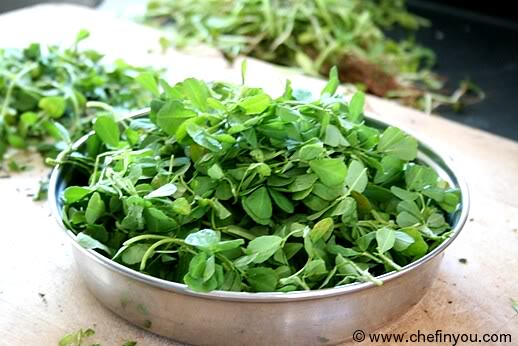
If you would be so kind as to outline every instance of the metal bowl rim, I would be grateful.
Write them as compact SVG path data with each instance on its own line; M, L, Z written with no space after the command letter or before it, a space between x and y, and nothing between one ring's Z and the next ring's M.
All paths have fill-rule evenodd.
M379 287L370 282L362 283L353 283L331 288L307 291L297 291L285 293L273 292L261 293L214 291L207 293L195 292L189 289L187 285L158 278L131 269L113 261L97 252L83 248L76 240L74 234L64 226L56 197L56 192L59 174L61 169L59 165L53 169L49 182L48 199L52 213L61 227L69 237L73 245L81 254L111 270L127 277L155 287L176 293L207 299L225 300L247 302L269 302L276 303L332 297L338 295L349 294L366 289ZM443 162L457 182L458 187L461 192L461 213L457 222L453 228L453 233L449 238L432 251L418 260L407 265L400 271L387 273L376 277L384 283L399 278L412 271L417 269L424 264L442 253L455 239L461 231L467 220L470 207L470 202L468 186L459 173L459 169L451 157L435 150L425 141L420 140L413 132L398 126L401 130L417 139L420 148L425 148ZM387 127L392 125L382 120L376 115L366 112L365 119L377 122Z

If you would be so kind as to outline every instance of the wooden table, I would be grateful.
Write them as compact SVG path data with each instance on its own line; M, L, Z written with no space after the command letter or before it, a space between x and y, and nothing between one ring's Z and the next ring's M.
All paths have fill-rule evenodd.
M439 329L446 333L513 333L513 344L518 344L518 315L512 308L510 298L518 299L518 143L454 123L436 116L431 116L373 97L367 97L367 108L393 123L411 130L425 140L449 152L462 169L471 191L472 205L469 223L446 253L438 279L425 298L408 313L379 331L383 333L401 333L434 332ZM175 343L130 325L101 306L82 284L64 235L52 218L46 203L35 203L27 195L37 187L39 178L47 173L37 155L30 155L25 158L35 169L0 180L0 328L0 345L55 345L63 334L83 328L92 327L97 331L94 340L108 346L121 345L126 340L135 340L141 345L171 345ZM239 64L233 69L211 49L195 49L196 55L173 52L159 54L158 32L123 20L116 20L104 14L80 7L59 5L45 5L0 16L0 47L13 46L23 47L31 41L62 43L71 42L79 28L90 28L93 37L86 44L107 53L109 57L123 57L133 63L168 66L170 79L179 80L189 76L207 79L224 79L235 81L240 79ZM264 63L249 59L247 84L264 87L275 94L282 90L286 78L290 78L295 86L319 90L324 82ZM464 257L468 263L458 262Z

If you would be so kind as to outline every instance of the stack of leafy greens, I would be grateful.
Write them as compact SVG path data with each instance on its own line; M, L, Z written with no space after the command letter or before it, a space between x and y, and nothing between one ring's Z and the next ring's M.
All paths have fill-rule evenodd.
M80 31L75 42L70 48L62 49L56 46L45 47L35 43L24 49L0 49L0 163L5 157L6 151L10 148L22 149L34 148L48 156L53 156L65 148L70 143L91 129L91 122L99 112L110 112L114 109L128 110L139 108L149 103L152 97L151 93L140 85L135 77L147 69L130 66L120 59L113 64L102 63L103 54L93 50L78 51L78 43L88 37L88 31ZM12 170L20 169L14 160L10 160L9 165Z
M397 41L384 33L392 29L412 33L428 22L406 11L405 0L203 0L199 1L181 0L149 0L146 22L156 26L164 26L173 33L169 40L176 46L180 48L201 42L214 46L224 53L231 60L241 53L281 65L299 67L311 75L327 75L332 66L337 66L341 82L358 84L370 93L384 97L395 98L404 103L430 112L440 104L458 105L462 96L472 88L472 84L464 83L452 97L440 95L444 82L430 71L435 59L432 51L416 44L412 38ZM401 36L393 33L392 37Z
M396 270L420 258L436 247L450 235L451 229L444 216L457 209L460 191L451 188L431 168L415 163L418 141L396 128L390 127L381 132L365 123L363 117L363 93L358 93L348 102L335 93L338 85L337 72L333 68L331 78L318 99L313 100L308 92L292 89L288 82L283 96L273 99L261 89L216 82L209 85L200 80L188 79L172 87L160 80L163 93L150 75L141 78L157 97L152 103L149 117L118 124L108 115L98 117L94 125L95 133L86 142L86 149L64 152L59 158L60 162L73 164L89 178L80 185L68 187L64 192L63 221L84 247L97 250L117 262L146 274L186 284L195 291L290 291L326 288L361 281L380 283L376 276Z

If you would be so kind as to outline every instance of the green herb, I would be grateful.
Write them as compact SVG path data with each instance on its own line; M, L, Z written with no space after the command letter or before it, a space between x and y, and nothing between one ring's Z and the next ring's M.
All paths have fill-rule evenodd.
M58 161L73 164L89 178L64 190L63 220L84 247L95 250L130 268L164 279L184 283L194 290L204 292L214 290L261 292L306 290L330 287L361 281L381 284L376 276L399 269L425 255L450 236L451 228L445 216L457 208L460 194L430 168L416 163L417 141L393 126L381 131L368 125L363 118L363 95L358 93L350 104L336 93L337 77L333 75L319 98L308 101L308 94L292 89L289 82L282 97L273 98L260 89L217 82L210 84L190 78L172 86L146 78L147 87L153 90L161 85L165 91L152 102L150 117L121 121L116 131L112 119L99 117L90 140L103 143L92 150L88 148L63 152Z
M518 314L518 300L514 299L511 299L512 307Z
M58 342L58 346L80 346L84 345L85 339L86 339L94 335L95 335L95 331L89 328L85 330L81 329L79 331L66 335Z
M47 198L48 191L49 179L48 178L44 178L39 181L37 190L33 197L34 202L35 201L39 201L46 200Z
M430 71L436 61L432 51L417 44L412 36L420 27L428 25L428 21L407 11L404 0L335 0L303 1L209 0L194 1L184 0L149 0L145 21L153 25L163 27L172 34L169 41L180 49L201 42L214 46L231 60L242 54L282 65L296 67L311 75L327 75L332 66L338 66L337 74L341 82L356 84L362 89L379 96L397 99L401 102L430 112L441 104L449 104L459 110L469 94L474 94L479 98L483 98L483 94L473 83L465 82L450 96L445 95L443 80ZM351 101L351 118L356 115L362 100ZM404 29L407 37L402 40L392 39L400 35L391 33L392 29Z
M118 130L115 122L110 129L108 123L114 113L141 108L151 100L152 93L145 89L146 78L135 79L137 75L148 70L129 65L120 59L111 64L103 62L103 54L93 50L79 51L78 44L88 37L88 32L82 30L71 47L63 49L56 46L45 47L35 43L24 49L0 49L0 163L5 157L8 149L21 149L34 148L48 157L53 157L76 139L92 129L92 121L98 115L106 115L97 119L107 131ZM109 144L116 147L117 132L109 132L104 135L112 140ZM23 169L11 158L8 163L11 170ZM152 76L157 72L150 70L142 76ZM9 157L14 157L15 153L9 153Z
M137 342L135 341L127 341L121 346L136 346L137 344Z

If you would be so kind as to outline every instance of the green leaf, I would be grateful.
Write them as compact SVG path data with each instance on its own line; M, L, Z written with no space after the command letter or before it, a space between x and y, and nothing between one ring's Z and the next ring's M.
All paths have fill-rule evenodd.
M322 259L313 259L309 261L308 262L304 269L304 277L321 276L327 274L327 270L326 268L325 261Z
M189 100L194 107L202 111L206 111L207 107L207 100L210 96L210 92L205 82L193 78L185 79L182 83L182 89Z
M412 191L421 191L425 188L430 186L434 186L437 184L438 176L436 172L431 168L415 164L408 167L405 172L405 180L407 189Z
M405 233L411 236L415 241L400 253L410 257L419 258L425 255L428 251L428 245L424 240L420 232L413 228L409 228L411 229L407 229L401 230Z
M349 119L354 122L358 119L363 112L364 105L365 101L365 96L363 92L359 91L357 91L352 97L350 102L349 105Z
M121 346L137 346L137 342L135 341L127 341Z
M63 194L64 199L67 204L71 204L79 201L93 192L88 188L76 186L72 186L67 188L66 188Z
M234 266L241 269L245 268L253 262L259 255L259 253L253 253L253 254L240 257L234 261Z
M397 224L401 227L408 227L413 226L422 222L422 216L420 211L417 205L413 201L407 200L399 203L397 207L398 214L397 219Z
M350 145L350 144L343 135L337 127L333 125L328 125L326 128L324 143L332 147L345 147Z
M215 252L219 252L228 251L237 248L245 243L243 239L233 239L235 240L222 241L218 242L213 248L214 253Z
M191 206L187 199L182 197L182 198L175 199L171 205L173 211L178 214L181 215L189 215L191 211Z
M81 329L79 331L68 334L62 337L58 343L58 346L81 346L85 340L85 339L95 335L95 330L89 328L85 330Z
M182 280L194 291L201 292L208 292L216 289L218 285L218 281L215 275L218 271L219 266L214 263L214 259L212 256L208 259L206 253L202 252L192 258L189 264L189 270Z
M382 184L387 182L397 177L403 170L404 165L404 161L403 161L398 158L394 156L384 156L381 161L381 169L378 170L374 178L374 184Z
M288 185L288 188L290 192L297 192L306 190L312 187L314 183L318 180L318 176L314 174L303 174L305 175L300 175L296 176L294 180Z
M252 96L247 97L241 100L237 105L243 109L247 115L259 114L264 112L270 105L272 99L267 95L263 93Z
M256 292L270 292L274 291L278 283L278 277L276 272L272 268L260 267L255 268L251 268L247 270L245 275L248 283L252 288Z
M395 231L395 237L394 250L398 251L402 251L406 249L415 242L414 238L408 234L404 232L400 231Z
M268 191L265 187L261 187L253 192L252 194L243 199L243 206L248 215L254 219L257 222L262 224L266 220L270 219L272 215L272 207L270 198L268 194ZM260 220L261 222L257 221Z
M436 228L440 227L446 224L446 223L445 219L443 215L438 213L434 213L428 217L427 222L426 222L429 227Z
M174 101L169 101L158 111L156 121L158 126L165 132L169 135L175 135L181 124L187 120L197 116L196 112L192 110L188 109L180 102L176 100L172 100Z
M371 232L364 235L356 240L356 243L360 249L360 250L364 251L367 251L371 243L375 238L376 240L376 232Z
M197 232L189 234L185 239L185 243L192 246L196 247L204 251L209 251L220 241L221 237L220 233L209 229L204 229Z
M408 161L416 159L417 154L417 149L418 145L417 140L407 135L399 129L394 127L388 127L383 133L380 138L377 149L382 152L388 155L392 155L402 160Z
M156 208L146 208L143 213L146 224L148 231L161 233L170 231L178 227L178 225L176 221L167 215L162 211Z
M62 140L69 145L71 144L71 139L69 131L61 124L58 122L52 122L53 126L56 128L57 132Z
M247 59L243 59L241 65L241 84L244 85L245 85L246 74L247 66Z
M226 219L232 215L230 211L216 199L213 199L210 204L216 213L217 217L221 220L222 220Z
M450 189L444 190L437 187L429 187L422 191L423 195L427 196L431 198L436 201L443 210L450 213L455 211L459 205L460 201L460 191L456 189Z
M82 41L86 39L90 36L90 32L88 30L84 29L80 29L78 33L76 34L75 43L76 44L77 44Z
M132 196L127 198L124 203L126 216L124 218L121 223L121 227L126 230L134 231L143 229L144 225L144 220L143 216L144 206L143 199L138 196Z
M403 211L397 215L397 224L401 227L408 227L413 226L420 223L421 221L420 219L413 215L405 211Z
M7 136L8 143L13 147L19 149L24 149L26 146L25 140L20 136L12 134L11 134Z
M299 159L307 161L315 159L319 157L323 152L323 148L322 143L317 143L313 144L309 144L302 146L300 150L299 151Z
M59 118L63 116L65 112L66 108L66 102L65 98L58 96L47 96L49 97L44 97L39 100L38 106L47 114L52 118Z
M322 91L321 94L322 97L329 97L333 96L336 92L340 82L339 83L337 67L333 66L330 71L329 75L329 79L327 84Z
M216 269L215 262L215 258L214 256L210 256L207 260L205 264L205 269L203 273L203 282L206 282L212 278L212 277L215 273L215 267Z
M27 128L37 123L39 116L34 112L24 112L20 117L20 119L24 127Z
M353 160L350 164L347 172L346 183L351 190L356 191L362 193L365 189L367 185L368 181L367 170L361 161Z
M208 169L207 173L211 178L216 180L220 180L224 177L224 173L219 165L220 164L214 164Z
M320 160L314 160L309 162L309 165L313 171L318 177L322 183L328 186L343 184L347 174L347 168L343 160L339 159L322 159Z
M155 97L159 97L160 96L160 92L157 81L154 74L146 71L139 74L135 79L138 83L151 92Z
M107 146L112 147L118 147L119 144L120 134L119 128L115 120L109 116L103 115L104 116L99 116L96 120L94 124L94 130L96 133Z
M316 183L315 183L311 192L315 195L327 201L333 201L343 194L343 185L329 186L327 186L319 182L318 182Z
M294 122L300 119L301 115L299 111L286 107L285 107L278 105L277 108L277 114L280 118L281 120L285 122L290 123Z
M194 142L195 142L201 146L210 150L214 152L220 152L223 148L222 144L208 132L203 128L195 124L189 124L187 127L187 132Z
M400 212L407 212L419 218L421 218L421 212L419 208L416 203L410 200L405 200L400 202L397 206L397 211Z
M349 216L355 213L356 213L356 201L353 199L355 198L347 197L346 198L339 202L338 204L335 208L332 213L332 216L336 216L340 215L348 217Z
M171 183L169 183L162 185L162 186L146 195L144 198L149 199L153 198L168 197L173 195L177 190L177 188L175 184Z
M334 228L334 223L332 218L325 218L316 223L313 227L309 233L309 236L312 242L315 243L322 239L326 242L331 235Z
M126 249L124 250L122 254L121 259L125 264L130 265L134 265L141 262L145 254L149 248L149 245L145 244L136 244L130 246Z
M252 262L255 263L263 263L273 255L281 246L283 239L280 237L272 235L269 235L256 238L249 243L246 250L247 255L251 255L258 254Z
M376 237L377 245L378 243L377 249L379 253L384 253L392 249L395 243L396 237L395 231L391 229L386 227L384 227L376 231Z
M76 240L83 248L88 249L97 249L102 250L109 254L113 253L112 252L108 247L97 240L86 234L81 232L76 236Z
M303 203L309 208L314 211L315 211L319 212L317 217L316 218L314 214L307 216L308 220L314 220L318 218L323 215L329 205L329 202L315 195L311 194L303 200Z
M415 192L411 192L404 189L402 189L396 186L392 186L390 190L394 195L402 200L414 201L415 200L419 197L419 194Z
M283 194L282 193L272 189L268 189L269 192L276 205L285 212L289 214L293 213L294 211L294 206L290 199L288 198Z
M203 279L204 273L205 275L205 271L207 260L207 255L204 251L200 253L196 254L191 260L189 264L189 275L194 279Z
M85 216L87 224L94 224L97 220L105 215L106 211L106 207L104 202L101 197L101 195L96 191L90 198L86 211Z
M225 273L224 278L224 282L220 289L226 291L234 291L238 292L241 291L242 281L241 275L238 272L234 271L229 271Z

